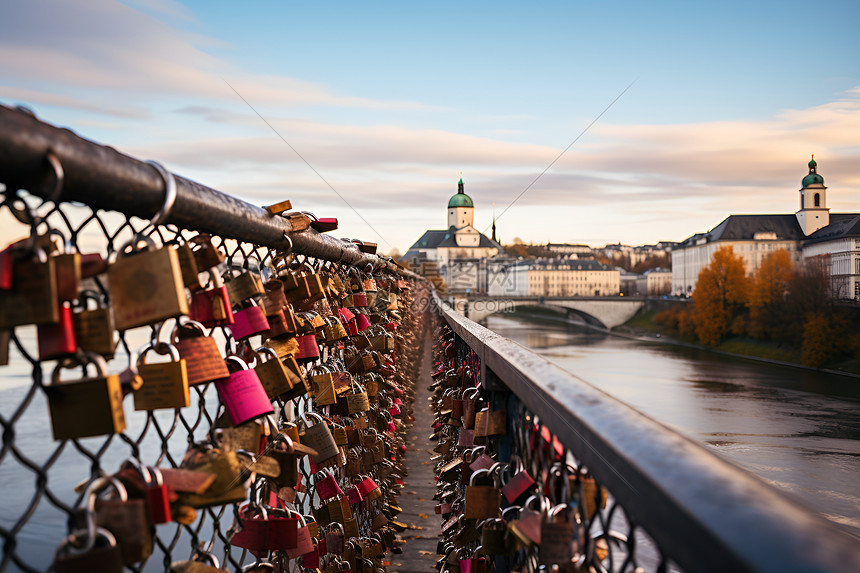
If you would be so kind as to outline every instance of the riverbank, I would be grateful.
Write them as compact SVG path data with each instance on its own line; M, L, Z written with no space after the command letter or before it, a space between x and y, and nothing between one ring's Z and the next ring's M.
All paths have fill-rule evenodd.
M777 365L794 367L806 370L845 376L860 379L860 361L853 359L847 359L835 362L824 368L815 368L800 364L800 350L777 347L777 345L751 339L731 338L714 347L707 346L679 338L675 332L654 320L656 315L662 308L653 306L644 308L628 322L611 330L597 328L584 322L576 324L614 336L651 343L660 343L707 351L720 355ZM539 323L556 324L571 324L569 318L553 311L530 307L524 307L505 314L514 317L522 317Z
M644 307L630 321L607 332L611 334L644 341L671 344L708 351L723 355L833 374L860 378L860 360L850 358L834 361L821 368L814 368L802 364L800 360L800 349L780 347L775 344L747 338L734 337L728 338L716 346L707 346L678 338L676 332L669 328L656 322L655 317L661 309L654 307Z

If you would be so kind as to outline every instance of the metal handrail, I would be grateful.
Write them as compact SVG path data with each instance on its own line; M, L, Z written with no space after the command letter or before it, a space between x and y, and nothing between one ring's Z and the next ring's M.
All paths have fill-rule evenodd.
M535 414L611 493L633 521L641 525L672 560L686 571L829 572L860 572L860 545L858 539L754 475L721 458L696 443L557 366L528 349L469 320L435 298L447 325L481 358L481 381L488 382L487 370Z
M93 208L119 212L126 215L149 219L160 210L164 201L164 183L157 169L151 165L107 147L82 138L71 131L53 126L38 119L28 111L0 105L0 181L13 189L26 188L30 193L48 200L54 191L51 169L46 159L49 152L58 159L64 174L61 196L52 199L82 202ZM266 210L219 191L174 174L177 194L174 204L163 224L171 224L280 250L294 249L308 256L362 268L369 264L378 270L392 271L415 278L410 272L383 258L361 252L357 245L319 233L311 228L296 232L287 218L269 214Z

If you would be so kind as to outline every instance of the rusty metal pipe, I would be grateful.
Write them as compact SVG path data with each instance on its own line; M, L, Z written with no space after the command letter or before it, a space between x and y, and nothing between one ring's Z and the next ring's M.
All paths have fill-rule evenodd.
M50 150L59 160L64 172L64 182L59 200L82 202L93 208L118 212L150 220L160 209L164 200L164 181L153 166L103 145L87 140L68 130L49 125L23 109L0 106L0 181L11 189L23 189L44 199L49 199L54 191L52 171L46 158ZM369 264L375 268L413 277L418 277L377 256L363 253L349 243L319 233L312 229L295 232L287 218L270 214L262 208L196 182L174 174L177 190L176 200L164 223L282 250L288 249L290 243L284 237L289 236L295 252L330 261L365 267Z

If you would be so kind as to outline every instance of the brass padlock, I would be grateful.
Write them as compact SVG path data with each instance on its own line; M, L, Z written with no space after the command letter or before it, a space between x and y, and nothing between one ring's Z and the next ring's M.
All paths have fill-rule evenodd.
M112 308L104 303L103 299L95 290L83 290L77 298L82 309L73 314L73 320L77 344L82 350L98 353L110 359L114 356L116 347L115 326ZM95 301L97 306L93 309L88 306L90 301Z
M54 440L70 439L118 433L122 432L126 427L122 403L123 396L118 375L107 375L105 361L101 356L94 353L83 353L83 363L80 358L70 358L59 362L52 373L52 384L45 387L51 418ZM60 382L60 373L63 368L73 368L77 366L84 366L85 362L92 364L97 368L97 376L73 381Z
M134 392L134 410L147 410L184 408L190 405L189 387L186 363L175 346L165 343L150 343L141 350L136 365L139 374L143 381L143 385ZM169 355L171 360L167 362L151 363L146 363L146 356L151 350L160 355Z
M12 264L11 289L0 289L0 330L8 330L17 326L32 324L54 324L60 322L60 307L57 286L55 259L47 256L40 250L29 253L22 249L13 249L9 256L13 257Z
M108 278L111 301L114 311L117 329L121 331L160 322L166 319L188 314L189 310L177 254L175 249L168 247L156 248L154 241L148 237L138 237L121 249L117 258L108 268ZM145 246L140 248L142 242Z

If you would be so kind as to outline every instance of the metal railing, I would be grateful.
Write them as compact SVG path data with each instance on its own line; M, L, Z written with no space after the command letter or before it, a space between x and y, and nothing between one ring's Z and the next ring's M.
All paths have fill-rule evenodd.
M860 571L860 543L857 538L757 477L725 461L696 443L558 367L533 352L461 316L437 299L445 330L451 329L458 355L447 367L469 366L475 374L475 381L496 404L507 405L507 436L491 446L505 462L514 454L541 475L531 476L542 485L550 468L545 453L556 439L563 449L556 460L574 460L571 465L593 477L598 485L608 490L608 505L592 519L585 518L579 525L586 539L579 552L581 572L590 566L596 571L675 570L713 572ZM530 569L527 552L511 570ZM595 542L600 538L611 541L603 544L604 557Z
M101 254L106 262L127 242L141 234L157 239L157 243L183 242L197 233L211 233L214 245L224 252L228 269L259 269L271 263L273 257L289 251L297 262L336 271L352 268L379 277L418 278L392 261L362 251L356 243L323 235L311 228L297 230L288 217L273 215L261 208L174 174L176 195L171 208L165 209L166 181L156 167L37 120L29 111L0 106L0 181L3 185L0 222L12 236L58 232L76 252ZM191 406L179 410L125 411L127 430L116 435L53 441L44 392L56 361L39 361L35 326L17 326L8 333L8 365L0 366L0 422L3 437L0 460L0 534L3 548L0 571L46 571L51 567L55 549L65 538L80 506L86 505L80 486L102 475L114 474L126 458L135 458L151 466L178 467L189 444L208 441L221 408L213 383L191 386ZM194 523L161 525L155 528L153 556L128 568L133 571L167 571L173 561L187 559L201 550L217 556L225 568L238 571L257 559L245 550L229 545L229 531L237 515L237 503L199 509ZM123 369L139 345L159 335L158 325L119 333L116 357L108 363L110 374ZM272 399L279 422L289 421L291 415L319 408L304 397L291 400ZM228 353L237 347L227 327L206 329ZM311 494L298 496L294 506L308 515L317 499ZM109 288L100 274L88 284L106 301ZM358 519L362 536L370 532L369 516ZM307 461L300 468L305 485L311 483ZM408 337L409 312L405 309L403 323ZM156 226L151 218L165 210ZM400 341L397 348L407 354Z

